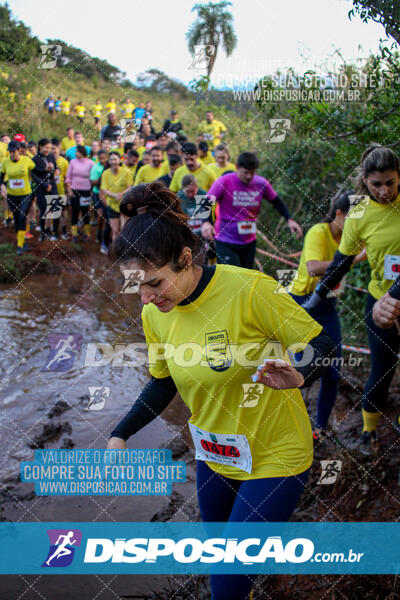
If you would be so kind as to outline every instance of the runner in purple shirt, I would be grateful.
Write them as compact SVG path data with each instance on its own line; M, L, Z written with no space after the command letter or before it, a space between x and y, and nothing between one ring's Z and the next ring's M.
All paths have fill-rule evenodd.
M303 234L301 226L291 218L287 207L277 194L270 183L264 178L255 174L259 164L256 154L245 152L238 157L236 172L224 175L215 181L208 192L208 197L215 197L216 207L216 215L215 230L210 221L203 224L201 233L205 238L210 240L215 238L218 262L249 268L253 268L256 246L256 235L257 219L261 204L263 199L269 201L274 207L286 220L290 231L300 238Z

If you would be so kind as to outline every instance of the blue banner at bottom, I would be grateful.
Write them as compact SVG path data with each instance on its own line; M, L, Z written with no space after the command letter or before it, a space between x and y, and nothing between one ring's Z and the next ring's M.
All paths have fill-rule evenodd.
M0 523L0 574L185 574L232 573L263 574L399 574L400 523L331 523L214 523L76 522L14 523Z

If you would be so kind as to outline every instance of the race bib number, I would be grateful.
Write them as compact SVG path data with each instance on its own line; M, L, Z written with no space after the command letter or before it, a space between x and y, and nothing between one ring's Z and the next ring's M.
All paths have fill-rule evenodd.
M385 255L384 262L384 279L389 280L396 280L400 273L400 255Z
M200 219L189 218L187 222L188 225L195 234L200 234L203 221Z
M242 221L237 223L238 229L238 233L242 235L249 234L255 234L257 230L257 228L256 221Z
M250 474L252 469L252 458L249 443L246 436L242 434L215 434L201 429L189 423L190 430L194 444L196 453L195 458L198 460L213 462L237 468Z
M80 196L80 206L82 207L89 206L90 202L90 196Z
M343 293L345 288L346 282L346 274L339 283L334 289L329 291L326 297L328 298L337 297L341 296Z
M9 188L12 189L23 189L24 187L24 180L22 179L10 179L9 182Z
M213 139L213 135L211 134L204 134L203 136L205 140L211 141Z
M60 177L59 175L55 175L54 177L56 184L59 184L60 182Z

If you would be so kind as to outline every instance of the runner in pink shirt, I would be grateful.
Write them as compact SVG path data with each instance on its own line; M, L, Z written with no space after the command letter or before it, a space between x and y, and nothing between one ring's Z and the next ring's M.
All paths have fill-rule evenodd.
M225 174L214 182L208 192L208 196L217 203L215 230L210 221L203 224L202 229L202 234L207 240L215 237L218 262L249 268L253 268L256 246L257 219L263 199L269 201L274 207L286 220L290 230L298 238L303 235L301 226L291 218L288 208L278 196L269 181L255 173L259 163L255 153L245 152L239 156L237 164L237 172Z
M87 152L84 146L78 144L76 152L76 157L70 161L65 179L67 194L71 204L72 218L71 218L73 241L78 241L78 226L79 214L81 213L84 224L84 234L83 241L86 241L90 236L89 210L91 195L91 186L90 173L93 166L93 161L87 157Z

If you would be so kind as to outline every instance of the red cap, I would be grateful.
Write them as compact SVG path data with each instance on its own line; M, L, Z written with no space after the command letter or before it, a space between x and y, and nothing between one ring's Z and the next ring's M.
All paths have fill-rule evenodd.
M20 142L25 142L26 140L25 136L23 134L19 133L14 136L14 140Z

